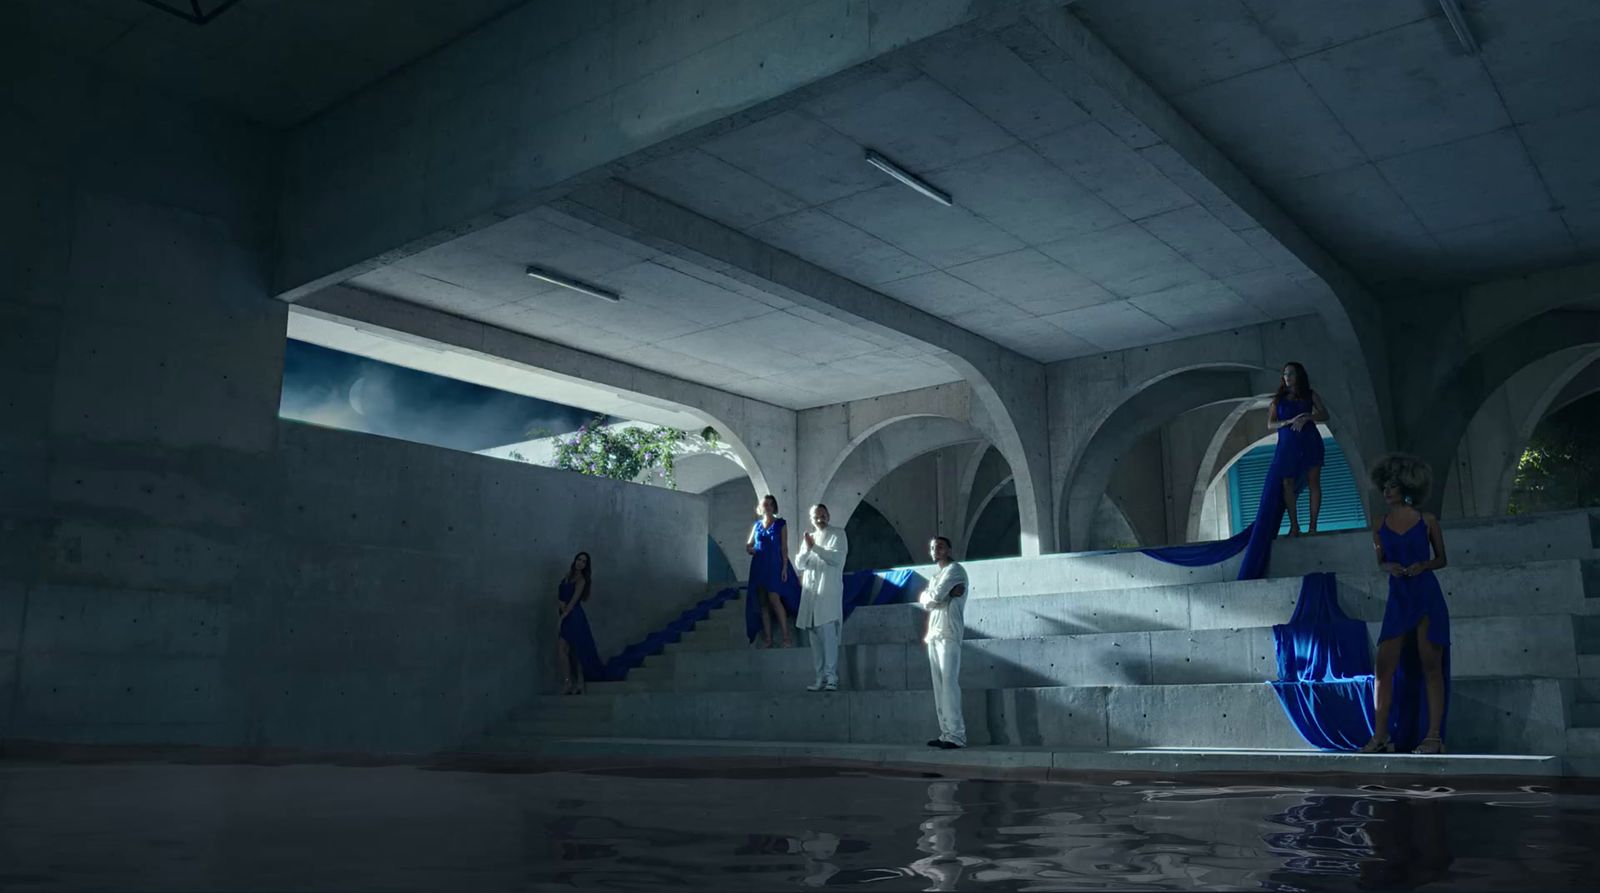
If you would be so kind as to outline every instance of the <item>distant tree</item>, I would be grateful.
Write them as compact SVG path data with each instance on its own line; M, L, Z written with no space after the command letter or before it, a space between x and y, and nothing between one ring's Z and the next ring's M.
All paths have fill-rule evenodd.
M1578 401L1542 421L1537 427L1519 461L1507 510L1510 515L1595 506L1600 506L1600 394Z
M683 431L665 427L651 429L607 427L604 416L596 416L573 433L556 438L554 446L554 467L589 475L629 481L656 478L668 488L676 489L675 456L687 436Z

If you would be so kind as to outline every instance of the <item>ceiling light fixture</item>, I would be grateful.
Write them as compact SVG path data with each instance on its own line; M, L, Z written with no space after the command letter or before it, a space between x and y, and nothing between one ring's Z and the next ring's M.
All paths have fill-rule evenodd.
M621 296L613 292L546 270L537 267L529 266L525 271L528 276L596 298L610 302L617 303L621 301Z
M1468 54L1476 55L1479 50L1477 42L1466 20L1463 12L1457 0L1439 0L1439 4L1455 33L1459 41Z
M868 149L865 153L865 159L870 164L921 194L945 206L953 205L950 195L936 188L901 168L875 151Z

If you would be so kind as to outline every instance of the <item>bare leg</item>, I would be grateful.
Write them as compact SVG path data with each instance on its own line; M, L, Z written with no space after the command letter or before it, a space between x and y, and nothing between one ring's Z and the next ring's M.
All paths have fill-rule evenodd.
M563 674L563 685L562 694L567 694L571 692L573 687L573 682L571 670L571 661L570 648L566 640L559 638L557 642L559 663Z
M774 614L778 620L783 646L788 647L792 645L792 640L788 627L786 610L779 595L775 593L768 593L768 601Z
M1416 633L1420 659L1423 667L1428 701L1429 723L1426 737L1430 739L1440 739L1444 710L1443 648L1431 642L1426 636L1431 622L1426 616L1417 627ZM1424 752L1442 752L1442 741L1438 749L1427 749L1427 741L1423 748L1418 748Z
M1318 519L1322 496L1322 492L1320 484L1320 467L1312 467L1308 472L1309 506L1308 533L1313 534L1317 532Z
M1404 643L1403 637L1396 637L1379 643L1375 672L1375 690L1374 735L1363 751L1372 752L1389 740L1389 718L1392 702L1394 677Z
M757 588L751 597L756 598L762 622L762 635L763 647L770 647L773 641L772 636L769 596L768 591L764 588Z
M1283 497L1289 520L1289 536L1297 536L1301 533L1297 514L1296 496L1293 479L1286 477L1281 482Z

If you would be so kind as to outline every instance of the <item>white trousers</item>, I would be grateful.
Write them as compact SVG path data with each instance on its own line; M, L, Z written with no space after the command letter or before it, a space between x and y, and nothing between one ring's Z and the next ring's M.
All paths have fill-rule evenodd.
M963 716L959 678L962 641L958 639L936 639L926 643L941 739L964 746L967 742Z
M808 634L813 660L816 685L838 684L837 663L842 621L832 621L809 629Z

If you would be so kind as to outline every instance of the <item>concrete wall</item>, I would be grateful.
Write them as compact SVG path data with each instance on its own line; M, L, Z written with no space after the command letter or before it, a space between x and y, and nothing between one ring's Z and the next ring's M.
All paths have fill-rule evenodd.
M424 750L456 743L553 679L553 584L575 548L588 548L596 558L595 629L603 651L613 651L697 598L705 573L706 508L702 498L387 440L285 424L277 419L287 309L269 294L268 274L279 143L272 133L219 120L87 75L28 46L0 46L8 77L0 87L0 117L10 138L0 146L0 381L8 421L0 431L0 738L93 743L161 743L383 751ZM649 571L650 587L623 585Z
M749 559L744 547L755 519L755 507L759 498L748 478L725 482L704 494L708 502L710 537L723 552L737 579L742 582L748 579ZM791 506L784 506L780 500L780 506L788 517L798 517Z

